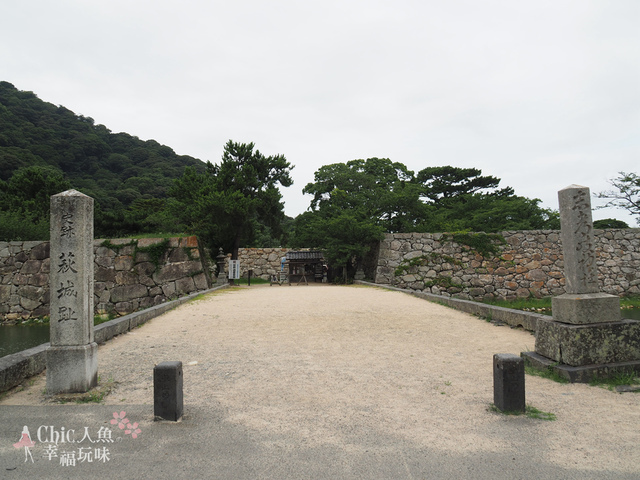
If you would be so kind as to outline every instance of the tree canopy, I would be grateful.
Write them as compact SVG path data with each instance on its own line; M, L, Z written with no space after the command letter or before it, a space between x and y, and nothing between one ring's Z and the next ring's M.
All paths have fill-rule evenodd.
M48 172L57 171L76 189L94 198L96 203L96 235L114 236L141 232L140 228L152 227L151 232L172 224L165 218L154 217L161 223L141 225L136 221L141 203L155 199L165 200L174 180L182 175L185 166L191 166L199 171L204 171L205 163L192 157L178 155L169 147L152 140L144 141L126 133L113 133L103 125L96 125L92 118L76 114L64 107L42 101L32 92L18 90L11 83L0 81L0 180L7 182L17 173L28 167L46 167Z
M192 168L187 168L183 176L177 180L171 191L170 211L176 216L187 229L202 236L212 248L222 247L227 251L231 250L233 259L237 259L239 245L250 243L267 228L274 237L282 236L281 226L284 219L284 206L281 200L280 186L288 187L293 183L289 173L292 167L283 155L264 156L253 143L241 144L229 140L225 146L220 165L207 163L205 171L201 173Z
M359 260L366 254L370 246L386 233L475 231L488 233L508 230L559 228L558 213L539 207L540 200L517 196L511 187L499 188L500 179L492 176L483 176L481 170L473 168L441 167L427 167L416 174L401 163L379 158L369 158L322 166L315 173L315 181L306 185L302 192L312 195L309 210L296 219L293 246L320 247L329 258L353 270L351 259Z
M52 167L31 166L18 169L8 182L0 181L0 224L2 228L0 232L0 240L4 241L17 240L40 240L48 238L49 232L49 224L50 196L69 189L70 184L59 170Z
M638 224L640 225L640 176L633 172L627 173L623 172L619 172L618 176L608 182L616 189L598 193L596 197L610 200L600 208L611 207L621 208L626 210L635 217Z

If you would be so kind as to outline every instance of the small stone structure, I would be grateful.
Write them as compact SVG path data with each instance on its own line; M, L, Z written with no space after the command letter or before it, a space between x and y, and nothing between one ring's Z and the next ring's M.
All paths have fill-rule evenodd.
M162 420L177 421L182 417L184 408L183 383L183 367L181 361L166 361L158 364L154 367L153 375L154 383L154 416L156 420Z
M122 315L155 305L197 291L205 290L211 286L208 264L196 237L128 239L94 240L93 247L95 256L94 273L94 306L97 313L114 313ZM49 315L50 292L49 281L51 266L49 242L0 242L0 321L8 322Z
M522 355L535 366L551 367L572 381L587 381L594 376L606 376L622 370L640 370L640 321L620 319L619 297L599 292L596 264L596 256L589 191L587 187L572 185L559 192L559 196L566 293L552 299L553 318L537 321L535 352L526 352Z
M516 355L510 354L494 354L493 359L494 387L494 404L499 410L507 412L524 412L526 407L525 396L525 375L524 362L522 358Z
M51 306L50 319L50 341L51 345L47 351L47 373L46 384L48 394L81 392L85 392L97 385L97 345L94 341L93 268L93 199L75 190L70 190L51 197L51 256L53 260L50 277Z

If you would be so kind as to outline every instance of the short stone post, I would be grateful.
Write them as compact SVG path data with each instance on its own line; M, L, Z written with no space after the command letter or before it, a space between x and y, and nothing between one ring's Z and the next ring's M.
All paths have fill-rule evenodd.
M493 359L494 391L494 404L500 411L519 412L524 412L526 407L525 404L525 380L524 361L521 357L511 354L494 354Z
M156 420L164 420L177 421L183 416L183 377L182 362L178 361L167 361L159 364L154 367L154 416Z
M94 341L94 261L93 238L93 199L75 190L70 190L51 197L50 253L51 264L50 277L50 346L47 352L46 366L47 376L46 386L48 394L86 392L97 385L97 345Z

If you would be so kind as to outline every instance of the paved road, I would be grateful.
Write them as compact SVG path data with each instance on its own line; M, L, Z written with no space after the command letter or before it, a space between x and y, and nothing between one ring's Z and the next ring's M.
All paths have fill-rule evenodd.
M20 394L27 404L9 405L11 397L0 403L0 479L73 478L362 479L569 479L639 479L638 435L640 395L617 395L604 389L579 385L563 385L527 376L527 401L558 416L555 422L500 415L487 410L492 400L491 354L516 353L533 345L531 334L503 327L401 293L361 287L303 286L234 289L185 305L100 348L100 371L118 382L116 390L106 398L107 404L45 404L38 383ZM164 360L182 360L185 372L185 415L181 422L154 422L150 379L154 363ZM25 424L35 445L29 450L15 448ZM119 414L124 411L131 428L118 429Z

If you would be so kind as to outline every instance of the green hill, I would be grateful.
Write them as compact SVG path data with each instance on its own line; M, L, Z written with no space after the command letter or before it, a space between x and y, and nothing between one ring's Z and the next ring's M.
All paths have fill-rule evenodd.
M126 133L112 133L105 125L96 125L92 118L76 114L63 106L59 106L40 100L33 92L17 90L11 83L0 81L0 188L4 185L5 201L12 177L30 167L44 167L48 172L59 171L72 187L96 199L96 235L134 233L145 229L140 222L159 210L174 180L181 176L186 166L192 166L204 170L204 161L185 155L178 155L169 147L152 140L144 141ZM0 202L0 210L7 210L6 203Z

